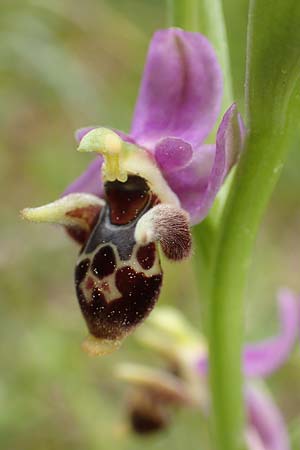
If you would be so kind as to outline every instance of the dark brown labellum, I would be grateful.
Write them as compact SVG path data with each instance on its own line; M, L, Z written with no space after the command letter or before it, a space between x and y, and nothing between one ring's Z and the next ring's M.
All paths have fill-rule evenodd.
M156 243L151 243L145 246L138 245L135 240L134 235L137 222L157 202L157 198L153 196L145 180L136 176L130 176L125 184L118 181L105 183L106 203L101 210L99 219L82 250L76 267L75 276L76 291L80 306L90 332L94 337L104 340L121 340L135 328L152 310L159 295L162 281L162 273Z

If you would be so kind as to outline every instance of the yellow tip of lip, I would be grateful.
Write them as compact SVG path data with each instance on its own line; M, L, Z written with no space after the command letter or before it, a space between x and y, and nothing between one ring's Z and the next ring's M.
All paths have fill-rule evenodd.
M30 208L25 208L20 211L20 215L22 219L30 220L28 216L30 216Z
M91 335L89 335L84 341L82 344L82 349L91 356L103 356L112 353L117 350L118 350L122 343L122 340L113 340L97 338Z
M48 221L48 215L49 215L46 207L44 206L40 206L42 207L29 208L25 208L22 210L20 212L22 219L33 222L44 222Z

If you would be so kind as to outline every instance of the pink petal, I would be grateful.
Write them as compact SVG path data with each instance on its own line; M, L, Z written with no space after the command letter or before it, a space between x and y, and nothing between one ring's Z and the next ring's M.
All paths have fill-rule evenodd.
M247 344L244 348L243 361L245 376L266 376L277 370L287 359L299 335L300 325L300 300L292 292L287 289L283 289L279 292L278 299L279 318L281 326L281 332L275 337L253 344ZM197 367L200 374L205 375L208 371L208 356L204 355L197 361Z
M168 136L182 139L194 145L202 143L212 129L220 111L222 92L222 74L214 51L208 40L200 34L188 32L175 28L157 31L154 35L150 45L139 95L136 106L132 126L131 135L141 145L151 149L161 139Z
M215 145L203 145L193 151L193 155L189 163L185 168L170 172L163 172L164 177L173 191L175 192L179 199L182 208L189 212L192 223L194 223L195 212L205 195L209 180L209 173L211 172L215 155Z
M236 104L233 104L226 112L217 131L215 157L209 176L207 185L204 194L199 198L199 202L190 214L191 214L193 223L197 223L205 218L226 176L237 159L242 150L245 131L242 124L241 119L237 111Z
M273 401L271 397L268 393L257 386L247 384L245 392L247 413L248 419L246 436L248 443L249 450L290 450L289 438L285 423L280 411Z
M268 375L279 368L285 362L293 348L295 342L298 337L300 328L300 304L299 299L290 291L286 289L280 291L278 299L278 305L281 330L277 336L255 344L249 344L245 347L244 354L244 370L247 376L264 376Z
M191 161L193 156L193 151L192 146L188 143L180 139L176 138L164 138L156 145L155 150L155 158L157 163L162 171L166 173L176 171L183 168L188 165Z
M162 167L163 175L173 191L176 193L181 203L182 208L189 212L192 224L196 224L205 218L227 174L237 159L242 149L244 134L244 128L234 103L226 112L218 129L216 146L212 145L204 145L194 148L192 157L189 162L185 167L170 171L169 167L173 167L172 157L170 153L170 160L169 164ZM157 146L155 149L155 156L157 160Z

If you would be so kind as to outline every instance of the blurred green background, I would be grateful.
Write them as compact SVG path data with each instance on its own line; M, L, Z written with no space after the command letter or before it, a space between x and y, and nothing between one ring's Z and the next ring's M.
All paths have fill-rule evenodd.
M75 153L74 130L84 125L97 124L128 130L142 72L148 43L155 29L166 26L165 2L157 0L88 0L84 2L67 0L1 0L0 7L0 124L1 128L0 157L1 200L0 265L1 288L0 343L0 447L6 450L90 450L147 448L162 449L169 446L175 449L208 449L206 428L194 411L179 412L174 418L173 426L164 432L148 438L134 437L126 428L125 387L111 377L113 368L120 361L152 361L154 356L140 348L134 337L129 337L119 353L100 359L91 359L81 351L80 344L87 332L75 298L73 283L73 271L77 250L59 228L43 225L33 225L20 221L19 210L26 206L36 206L56 199L68 183L86 167L88 156ZM259 339L277 331L275 294L278 287L286 285L300 292L299 264L300 258L299 234L300 230L300 137L291 149L289 160L273 198L259 237L249 284L246 307L247 337L252 340ZM247 11L247 0L225 0L224 5L229 38L235 93L240 110L244 110L243 97ZM201 312L195 289L195 276L191 263L180 265L165 265L165 285L160 303L176 304L199 328ZM300 359L298 348L287 364L267 381L293 430L300 424Z

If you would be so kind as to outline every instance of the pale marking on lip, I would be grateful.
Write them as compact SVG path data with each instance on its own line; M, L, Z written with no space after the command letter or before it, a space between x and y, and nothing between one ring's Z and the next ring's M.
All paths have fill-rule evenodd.
M143 273L149 278L154 275L161 275L161 269L157 245L155 242L155 259L151 268L146 270L142 268L137 258L137 252L141 246L139 244L135 244L130 258L126 260L121 260L117 248L113 243L106 243L99 245L92 253L86 254L81 254L77 262L77 265L88 256L91 261L101 248L109 245L113 249L116 261L116 267L113 273L100 279L89 269L84 279L79 285L83 292L88 304L92 301L92 293L93 289L86 289L85 285L87 278L91 278L94 282L94 288L98 288L105 297L106 302L109 303L123 296L116 286L116 272L123 267L131 266L137 273Z

